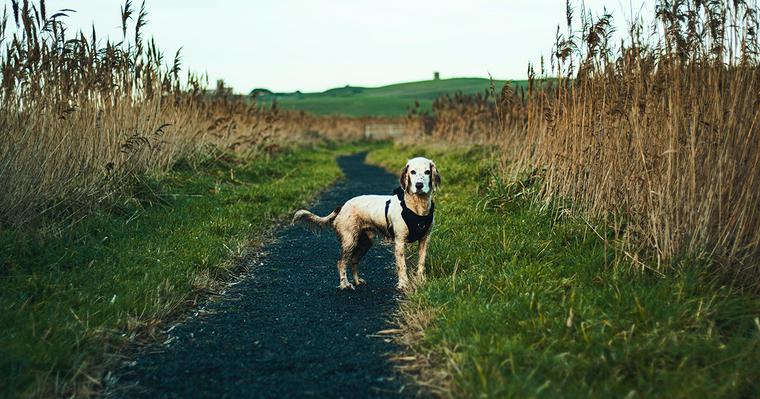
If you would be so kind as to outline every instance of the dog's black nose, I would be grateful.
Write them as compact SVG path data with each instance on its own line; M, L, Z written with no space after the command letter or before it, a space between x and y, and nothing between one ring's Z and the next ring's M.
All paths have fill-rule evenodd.
M415 184L415 187L419 190L421 190L423 187L424 186L422 182L419 182Z

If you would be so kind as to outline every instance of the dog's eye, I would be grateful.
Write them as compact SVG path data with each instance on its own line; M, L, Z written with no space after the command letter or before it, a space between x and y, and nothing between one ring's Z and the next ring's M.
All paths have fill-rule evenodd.
M412 170L410 173L413 175L417 174L416 173L416 171Z
M426 170L425 173L426 175L430 175L432 173L428 170Z

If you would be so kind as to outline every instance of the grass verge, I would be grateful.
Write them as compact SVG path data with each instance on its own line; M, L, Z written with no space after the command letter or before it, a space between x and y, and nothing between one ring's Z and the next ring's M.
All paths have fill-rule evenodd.
M683 259L668 277L645 269L637 270L605 244L603 228L593 226L556 204L543 204L535 201L537 185L529 179L513 184L502 184L488 149L471 149L395 147L370 152L369 160L396 170L411 156L422 155L435 159L445 183L436 198L436 225L429 250L428 283L408 298L402 306L399 319L406 332L402 338L418 361L410 366L420 383L436 388L441 397L760 397L760 299L712 281L708 265L697 265Z
M210 291L236 267L245 247L257 240L285 214L341 176L341 172L334 160L336 154L357 149L344 146L330 149L305 148L287 151L276 156L247 163L230 156L211 159L194 168L180 164L170 173L142 181L139 194L83 221L71 228L42 232L0 231L0 326L0 395L8 397L87 395L97 388L103 371L120 347L136 338L154 334L156 326L180 313Z

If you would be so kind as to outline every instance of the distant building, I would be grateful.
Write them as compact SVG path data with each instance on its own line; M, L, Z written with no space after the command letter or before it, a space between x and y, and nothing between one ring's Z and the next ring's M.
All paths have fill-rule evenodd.
M434 73L433 80L440 80L440 73L436 71Z
M402 124L367 124L365 127L365 138L368 140L387 140L395 138L401 136L405 134L405 126Z

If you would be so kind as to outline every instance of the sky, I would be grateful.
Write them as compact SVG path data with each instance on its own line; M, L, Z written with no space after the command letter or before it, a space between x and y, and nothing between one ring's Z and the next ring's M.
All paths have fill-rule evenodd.
M558 24L565 27L565 0L333 0L327 1L287 0L147 0L148 22L145 35L153 37L169 59L181 46L183 59L183 68L208 75L210 84L221 78L238 93L246 93L257 87L280 92L300 90L310 92L348 85L372 87L395 83L431 79L434 71L439 71L442 78L492 76L497 79L526 79L528 62L538 64L541 56L549 57ZM111 0L47 0L47 12L64 8L74 9L67 22L70 28L90 31L93 24L99 36L121 40L120 11L123 1ZM640 13L648 16L655 0L585 0L585 6L598 15L605 8L614 13L620 31L624 31L626 23ZM141 1L133 0L138 8Z

